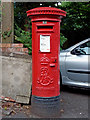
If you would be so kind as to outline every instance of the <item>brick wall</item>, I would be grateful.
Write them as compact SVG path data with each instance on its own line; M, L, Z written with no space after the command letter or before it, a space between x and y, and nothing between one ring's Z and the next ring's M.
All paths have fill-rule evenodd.
M9 43L3 43L1 44L0 45L0 50L3 54L5 52L9 53L22 54L28 55L28 48L24 48L23 45L24 44L18 43L15 44L14 42L13 44Z

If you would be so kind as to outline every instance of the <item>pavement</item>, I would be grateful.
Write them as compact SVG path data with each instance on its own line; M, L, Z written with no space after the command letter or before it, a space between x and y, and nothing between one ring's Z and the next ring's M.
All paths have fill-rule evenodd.
M88 117L89 109L89 102L90 96L88 94L90 91L88 90L82 90L74 88L71 88L64 86L61 90L60 94L61 92L60 104L61 102L60 111L60 115L57 117L55 118L88 118L89 116ZM16 119L21 118L42 118L42 117L34 115L33 113L32 115L31 109L31 105L26 105L10 102L5 102L3 103L2 104L2 109L3 107L2 114L3 120L6 118L18 118Z

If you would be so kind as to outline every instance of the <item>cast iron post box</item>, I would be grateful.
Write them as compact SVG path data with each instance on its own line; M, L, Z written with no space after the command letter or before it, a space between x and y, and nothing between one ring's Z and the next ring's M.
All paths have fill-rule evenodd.
M32 20L31 19L32 23L32 107L34 112L36 111L37 114L44 114L45 116L45 113L50 115L50 111L53 115L57 113L58 113L59 109L60 99L60 69L59 62L60 44L60 24L62 16L66 16L66 12L62 10L56 8L48 7L40 7L38 8L32 9L28 11L27 12L27 16L29 16Z

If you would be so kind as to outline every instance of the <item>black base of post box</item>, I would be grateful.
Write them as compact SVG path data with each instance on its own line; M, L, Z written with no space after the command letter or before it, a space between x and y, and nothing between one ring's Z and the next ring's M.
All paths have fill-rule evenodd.
M42 97L32 96L31 105L31 110L33 114L43 117L47 118L51 117L49 118L54 117L56 117L60 116L60 96L52 97L47 97L49 98L43 97L45 98Z

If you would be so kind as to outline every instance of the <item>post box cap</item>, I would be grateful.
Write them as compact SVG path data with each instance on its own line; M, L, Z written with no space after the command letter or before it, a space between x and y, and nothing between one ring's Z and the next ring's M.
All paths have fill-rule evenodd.
M43 14L49 15L47 14L52 15L65 16L66 16L66 12L60 9L52 7L37 7L39 8L35 8L27 11L27 16L41 15L45 15Z

